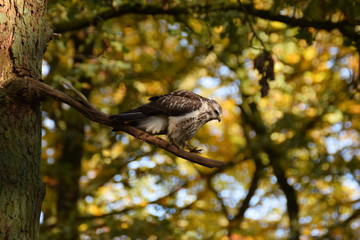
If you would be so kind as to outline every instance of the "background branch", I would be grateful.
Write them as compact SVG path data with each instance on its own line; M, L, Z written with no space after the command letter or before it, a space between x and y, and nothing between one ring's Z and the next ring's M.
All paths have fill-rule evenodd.
M63 33L68 31L72 31L84 28L92 25L96 25L98 21L102 21L128 14L141 14L160 15L158 14L172 15L191 14L196 13L225 12L236 11L245 13L257 17L268 20L281 22L294 27L310 27L330 31L338 28L343 34L355 40L358 39L359 35L355 30L355 26L360 23L356 22L353 23L346 20L334 22L328 20L324 21L314 20L306 18L296 18L277 14L267 10L260 10L255 8L250 4L240 4L236 3L228 4L195 4L181 5L173 7L165 8L161 5L155 4L143 4L135 2L136 3L131 3L123 4L117 7L110 7L94 15L85 15L80 14L69 20L65 20L64 22L54 22L53 24L55 33Z
M245 100L244 103L240 106L241 108L244 121L255 131L257 136L259 136L258 143L256 144L260 144L261 148L267 155L269 159L269 164L272 166L274 174L277 179L279 187L283 192L286 198L287 202L287 210L289 218L290 231L289 236L289 240L298 240L300 237L299 210L299 205L297 201L297 194L295 189L288 182L286 174L286 170L282 163L286 158L284 152L278 149L278 147L271 139L269 135L269 130L265 124L259 111L257 107L256 103L247 104ZM260 159L257 162L259 165L261 161Z
M100 215L94 215L82 216L77 219L82 221L85 220L90 220L95 219L102 218L114 215L121 214L137 209L143 209L144 207L144 203L141 203L141 204L125 207L124 209L118 210L114 210L108 213L107 213ZM172 196L188 184L188 182L185 182L185 181L179 185L175 187L165 195L156 199L152 201L147 201L147 204L152 204L161 203L163 199L164 200Z
M264 166L262 165L261 160L257 154L258 153L254 153L255 168L248 192L245 198L241 203L241 208L240 206L238 213L230 220L229 233L229 237L235 230L240 229L240 226L244 218L246 210L250 207L250 202L256 191L258 187L262 174Z
M50 97L58 101L65 103L74 108L86 117L92 121L116 128L120 131L126 132L131 135L140 140L159 147L179 157L206 167L213 168L220 168L226 165L224 164L226 163L215 160L207 158L188 152L173 145L163 139L149 134L141 130L126 124L113 122L108 116L108 115L98 110L81 95L83 94L80 93L68 83L64 85L70 88L70 90L74 92L77 97L75 98L53 88L45 83L38 80L31 80L31 86L37 91L39 96L44 97Z
M337 238L333 236L337 234L332 233L334 232L332 231L336 229L337 228L344 228L348 226L351 222L352 221L357 219L360 215L360 209L356 209L348 218L347 217L344 221L336 223L328 228L328 230L326 234L319 239L324 240L331 239L335 239Z

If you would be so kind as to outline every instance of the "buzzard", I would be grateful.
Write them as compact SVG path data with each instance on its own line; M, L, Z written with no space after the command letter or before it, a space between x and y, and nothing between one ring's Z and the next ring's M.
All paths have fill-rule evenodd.
M192 92L184 90L179 90L160 96L156 96L149 98L150 102L132 110L109 117L114 121L127 123L148 133L156 135L166 134L169 142L183 149L185 145L189 148L191 152L198 152L202 151L201 149L193 148L189 145L189 141L206 122L213 120L221 121L222 107L214 100L206 98ZM117 131L115 128L113 131Z

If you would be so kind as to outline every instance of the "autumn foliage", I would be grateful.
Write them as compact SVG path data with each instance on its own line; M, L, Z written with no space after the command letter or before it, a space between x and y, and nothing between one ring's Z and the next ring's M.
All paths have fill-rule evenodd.
M206 149L202 156L225 162L226 166L220 169L209 169L189 162L125 134L111 133L111 128L88 120L68 105L49 100L43 103L42 155L43 179L47 186L41 221L41 239L231 239L235 240L266 239L332 239L351 240L360 235L359 207L360 199L360 97L358 84L359 68L359 18L360 6L354 1L326 1L316 0L294 1L275 0L237 1L116 1L49 1L47 19L54 27L55 37L50 43L43 62L43 79L47 83L61 90L61 80L69 80L95 106L104 113L114 114L134 108L146 102L149 97L180 89L191 90L204 96L218 99L224 110L222 123L211 122L204 126L192 141L193 145Z

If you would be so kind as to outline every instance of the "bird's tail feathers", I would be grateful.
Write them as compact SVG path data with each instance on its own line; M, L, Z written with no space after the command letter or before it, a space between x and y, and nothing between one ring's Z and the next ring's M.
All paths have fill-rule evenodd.
M119 114L115 115L112 115L108 117L114 121L124 122L140 120L146 118L150 116L144 114L140 112L128 112Z

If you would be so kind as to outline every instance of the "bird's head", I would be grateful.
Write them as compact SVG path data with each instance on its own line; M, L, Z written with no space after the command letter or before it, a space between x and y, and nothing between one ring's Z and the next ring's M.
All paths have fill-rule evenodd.
M211 107L209 115L210 113L210 120L218 120L219 123L221 121L222 109L222 108L218 102L214 100L210 100L210 105Z

